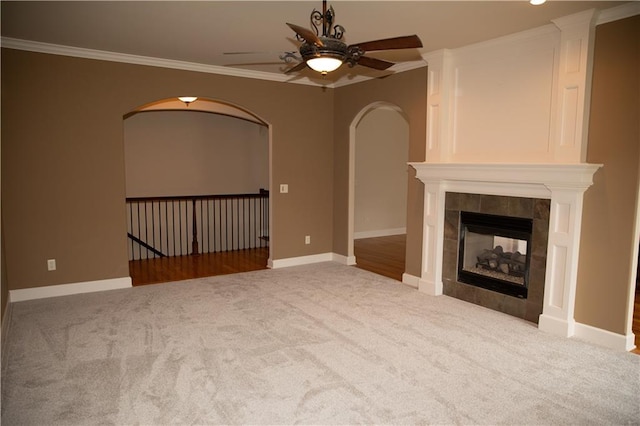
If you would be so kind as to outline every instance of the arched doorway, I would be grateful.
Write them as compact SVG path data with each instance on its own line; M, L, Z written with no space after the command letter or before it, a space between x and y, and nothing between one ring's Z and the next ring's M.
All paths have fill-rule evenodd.
M369 270L400 280L404 271L406 244L407 167L409 139L409 127L407 119L399 107L385 102L379 102L368 105L354 118L350 127L350 147L349 246L349 257L352 263Z
M124 132L127 210L127 226L130 273L134 285L171 281L254 270L266 268L269 260L270 232L270 151L271 129L268 123L246 110L224 102L200 98L195 102L187 104L173 98L144 105L124 117Z

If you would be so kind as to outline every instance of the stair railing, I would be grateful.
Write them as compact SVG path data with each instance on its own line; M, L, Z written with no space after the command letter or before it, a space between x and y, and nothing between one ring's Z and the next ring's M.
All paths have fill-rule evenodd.
M147 259L154 257L192 255L264 247L268 247L269 237L269 191L261 189L258 194L237 194L159 197L132 197L126 199L126 203L129 244L128 243L129 260Z

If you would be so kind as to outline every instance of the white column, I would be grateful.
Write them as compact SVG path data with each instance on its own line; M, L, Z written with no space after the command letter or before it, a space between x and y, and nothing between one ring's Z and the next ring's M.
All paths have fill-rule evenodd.
M445 49L423 55L423 59L428 63L428 70L427 105L426 162L446 162L451 161L450 124L450 94L452 86L451 80L453 55L450 50Z
M574 187L570 188L547 185L552 193L551 202L547 259L543 305L543 312L539 318L539 329L565 337L569 337L575 334L575 325L574 312L577 280L582 211L583 195L588 186L578 188Z
M593 63L593 54L595 26L595 9L582 12L553 20L554 24L560 29L559 64L557 74L555 123L555 129L553 139L555 161L560 162L574 163L586 161L587 135L590 100L590 92Z
M432 181L424 181L425 190L424 199L423 251L423 261L421 277L419 281L418 290L434 296L442 295L443 291L442 274L444 222L444 206L445 196L444 183L440 180L434 180Z

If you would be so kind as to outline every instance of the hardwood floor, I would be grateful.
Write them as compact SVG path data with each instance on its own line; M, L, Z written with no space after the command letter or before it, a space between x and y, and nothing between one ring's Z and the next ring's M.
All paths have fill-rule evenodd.
M129 268L133 286L182 280L257 270L266 269L267 261L269 254L268 248L260 248L227 252L203 254L196 256L181 256L129 261ZM354 250L357 261L357 267L400 281L405 269L405 253L406 235L394 235L396 236L380 237L355 240L354 245Z
M269 252L269 248L261 248L202 254L194 256L181 256L129 261L129 268L133 286L175 281L211 276L266 269Z
M362 239L354 240L354 253L358 267L402 282L402 275L405 271L405 258L406 234Z

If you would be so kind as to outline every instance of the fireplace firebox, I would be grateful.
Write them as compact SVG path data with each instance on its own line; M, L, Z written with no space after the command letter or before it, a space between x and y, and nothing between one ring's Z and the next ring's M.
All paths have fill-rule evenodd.
M526 218L503 216L480 213L460 211L460 225L458 269L458 281L508 295L526 299L528 295L529 269L531 258L532 219Z

